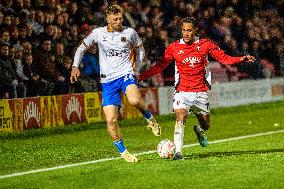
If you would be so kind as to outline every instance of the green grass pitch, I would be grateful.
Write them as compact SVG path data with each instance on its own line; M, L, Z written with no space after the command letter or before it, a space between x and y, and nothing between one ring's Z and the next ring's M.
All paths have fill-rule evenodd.
M155 150L158 143L164 139L173 139L173 133L175 121L174 115L158 116L157 119L162 127L162 137L155 137L146 127L145 119L123 120L119 122L121 127L125 144L130 152L138 154L139 162L134 164L126 162L120 158L109 137L104 123L98 123L87 125L75 125L57 128L30 130L18 133L0 133L0 188L50 188L55 189L68 188L78 188L82 189L89 188L108 188L112 189L141 188L161 189L186 188L192 189L205 188L268 188L284 188L284 101L218 109L211 110L211 127L207 134L209 145L206 149L196 145L191 145L197 143L196 137L193 131L193 126L197 121L193 116L189 116L185 130L185 137L184 160L180 161L159 158ZM260 133L268 133L260 136L253 136ZM230 140L235 137L241 137L236 140ZM47 168L54 168L54 170L43 170ZM35 171L28 175L27 171ZM63 167L70 164L70 167ZM22 175L15 175L22 172ZM87 162L84 166L82 162Z

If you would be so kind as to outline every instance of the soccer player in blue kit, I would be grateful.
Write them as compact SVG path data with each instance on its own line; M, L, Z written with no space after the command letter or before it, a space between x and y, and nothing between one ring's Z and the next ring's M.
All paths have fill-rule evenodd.
M145 52L143 46L142 41L135 30L128 27L122 26L123 16L123 11L121 7L117 5L113 5L107 8L106 13L107 26L95 28L89 35L85 37L83 41L77 49L74 58L70 79L72 83L76 82L80 75L80 71L78 68L85 51L97 42L99 50L100 77L102 85L102 103L103 109L106 119L107 128L109 133L113 140L114 145L115 145L123 158L128 162L138 162L138 159L126 149L118 123L118 118L119 108L121 105L121 91L125 94L130 104L136 107L144 116L148 123L148 126L156 137L161 135L161 128L154 118L151 112L149 111L145 102L142 98L137 85L137 80L134 71L133 64L131 61L131 49L134 49L135 55L135 62L137 66L143 62Z

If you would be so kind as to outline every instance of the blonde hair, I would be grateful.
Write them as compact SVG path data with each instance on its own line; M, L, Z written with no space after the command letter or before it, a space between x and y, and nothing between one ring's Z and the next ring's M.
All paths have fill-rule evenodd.
M121 6L114 4L116 5L112 5L107 8L105 12L106 15L113 14L123 13L123 8Z

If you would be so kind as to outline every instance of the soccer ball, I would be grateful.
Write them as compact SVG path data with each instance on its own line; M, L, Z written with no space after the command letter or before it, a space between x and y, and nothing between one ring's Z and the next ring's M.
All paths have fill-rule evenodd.
M176 149L175 143L168 139L164 139L166 140L163 140L159 143L157 147L157 151L160 157L165 159L169 159L173 157L175 153Z

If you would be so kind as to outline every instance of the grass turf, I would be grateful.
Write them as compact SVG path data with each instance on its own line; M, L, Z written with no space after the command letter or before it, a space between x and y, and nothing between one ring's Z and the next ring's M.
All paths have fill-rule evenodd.
M184 149L185 160L181 161L164 160L159 158L157 153L139 156L140 162L136 164L130 164L121 159L94 164L58 170L3 179L0 179L0 188L181 188L280 188L284 186L283 159L284 133L270 135L210 145L208 148L194 147ZM31 130L18 133L0 133L0 175L4 175L19 172L105 158L118 156L108 135L103 122L95 125L85 125L46 129ZM212 110L211 119L212 128L207 133L209 141L225 138L279 130L284 129L284 102L278 102L219 109ZM154 137L145 127L146 122L142 119L120 121L126 145L130 151L136 153L155 149L160 140L167 138L173 139L174 115L156 117L163 128L161 137ZM185 131L185 144L198 142L191 127L197 120L190 116L187 123Z

